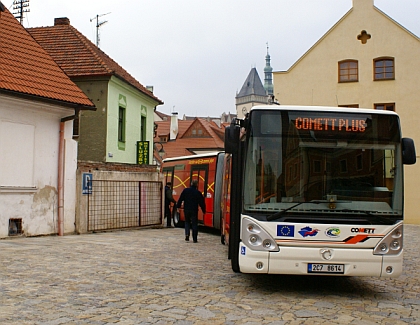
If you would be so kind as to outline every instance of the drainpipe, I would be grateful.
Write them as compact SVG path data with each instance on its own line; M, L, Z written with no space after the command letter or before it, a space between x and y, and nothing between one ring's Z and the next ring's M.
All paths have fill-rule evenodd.
M64 233L64 183L65 157L65 153L64 149L65 144L64 140L65 122L67 121L74 120L76 115L72 115L61 119L60 123L59 140L58 165L58 235L63 237ZM76 110L76 114L78 114L78 110Z

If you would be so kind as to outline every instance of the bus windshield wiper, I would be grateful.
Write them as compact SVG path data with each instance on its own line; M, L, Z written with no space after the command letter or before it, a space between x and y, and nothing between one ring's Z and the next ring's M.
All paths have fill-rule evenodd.
M292 206L282 210L278 212L273 214L273 215L267 217L267 221L272 221L277 219L286 212L304 203L312 203L314 204L325 203L325 201L315 200L311 200L313 201L305 202L300 202Z

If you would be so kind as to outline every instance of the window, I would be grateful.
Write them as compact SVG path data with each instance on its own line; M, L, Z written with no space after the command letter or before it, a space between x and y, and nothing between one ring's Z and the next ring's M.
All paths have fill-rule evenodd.
M362 170L363 168L363 159L362 154L360 154L356 156L356 166L357 170Z
M348 104L344 105L338 105L338 107L354 108L359 108L359 104Z
M374 80L391 80L395 78L395 71L394 58L376 58L378 59L374 59Z
M0 186L11 187L34 187L35 145L35 125L30 125L19 123L0 121Z
M313 163L313 172L316 173L320 173L321 171L321 161L319 160L314 160Z
M121 142L125 142L125 108L120 106L119 108L118 123L118 141Z
M343 159L345 160L340 160L340 172L343 173L347 173L347 160Z
M78 114L76 109L75 119L73 121L73 139L79 137L79 133L80 117L80 110Z
M381 110L395 111L395 103L383 103L379 104L374 104L374 109Z
M346 61L341 61L337 64L339 64L339 82L353 82L358 81L358 61L356 60L344 60Z
M141 115L140 128L140 140L142 141L146 141L146 117L142 116Z

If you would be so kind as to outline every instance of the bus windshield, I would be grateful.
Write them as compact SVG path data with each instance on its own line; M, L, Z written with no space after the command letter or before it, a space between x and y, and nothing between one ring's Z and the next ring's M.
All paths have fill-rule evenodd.
M395 217L402 215L402 167L400 143L401 139L398 115L382 113L380 114L350 113L343 110L343 113L335 111L271 110L255 110L251 112L246 140L246 156L243 194L244 210L250 212L265 212L292 214L350 214L361 213L368 215Z

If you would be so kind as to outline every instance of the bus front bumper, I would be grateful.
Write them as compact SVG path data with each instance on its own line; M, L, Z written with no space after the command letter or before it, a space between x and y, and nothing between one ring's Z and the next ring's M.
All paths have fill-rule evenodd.
M280 252L255 251L240 243L239 260L239 266L242 273L290 274L301 275L323 275L346 276L364 276L387 277L398 277L402 272L402 263L403 255L402 251L399 255L373 255L373 249L354 249L324 248L280 247ZM325 259L325 250L328 250L328 260Z

